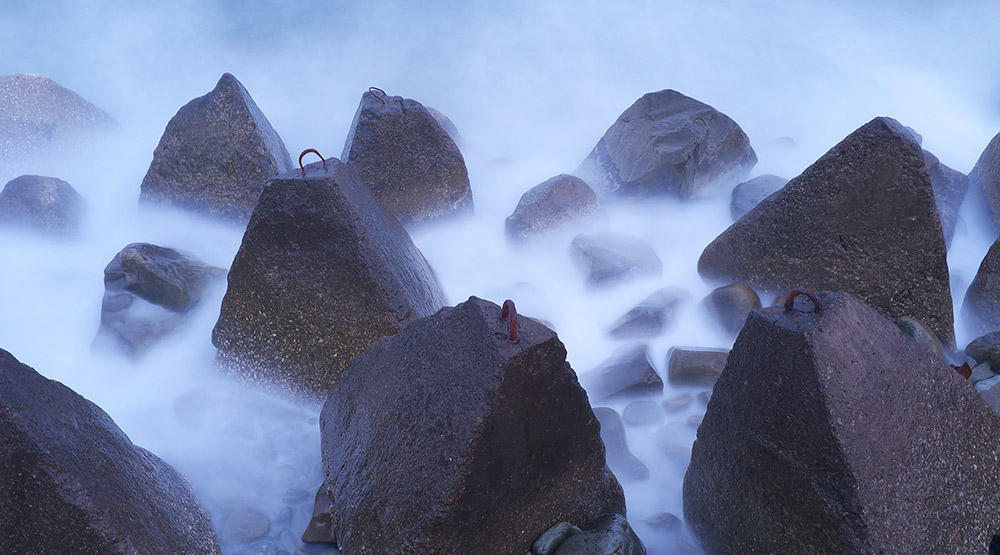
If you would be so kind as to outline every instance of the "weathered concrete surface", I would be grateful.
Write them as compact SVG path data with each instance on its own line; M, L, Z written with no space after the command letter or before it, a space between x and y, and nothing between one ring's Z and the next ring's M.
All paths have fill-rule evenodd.
M931 182L926 170L923 153L910 132L893 119L879 117L856 130L778 192L769 197L710 243L699 258L698 271L705 278L724 282L743 281L764 292L784 295L796 287L850 292L893 319L909 315L927 324L947 346L954 346L953 313L945 245Z
M791 314L776 306L752 312L736 342L698 430L684 484L685 518L709 553L983 553L1000 523L1000 422L966 380L929 351L902 335L894 323L847 293L819 293L825 308L817 315L806 300Z
M521 317L517 342L511 345L499 306L475 297L405 326L397 334L378 341L354 359L332 389L321 414L322 454L328 492L333 503L332 530L343 553L480 553L524 555L534 540L556 522L566 520L587 527L606 513L625 513L622 489L607 466L597 420L555 333L532 319Z

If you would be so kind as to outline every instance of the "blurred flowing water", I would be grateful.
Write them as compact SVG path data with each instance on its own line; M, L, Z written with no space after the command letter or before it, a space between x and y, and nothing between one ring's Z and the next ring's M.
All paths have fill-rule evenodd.
M473 294L499 303L511 297L522 314L550 321L566 345L571 366L583 377L620 345L605 334L610 323L659 286L682 286L696 302L712 289L695 272L701 249L730 224L728 196L691 202L664 200L634 204L608 204L607 228L639 235L651 244L664 263L664 275L605 289L589 290L569 258L568 237L557 237L517 249L505 242L502 225L524 191L554 175L573 171L619 114L643 93L671 87L727 113L745 129L761 161L751 174L774 173L791 178L856 128L878 115L889 115L916 129L943 163L967 173L1000 125L1000 5L988 1L946 5L929 2L700 2L372 2L180 2L123 6L108 1L36 3L16 0L0 3L0 73L34 73L48 76L106 110L124 126L123 137L85 159L49 159L16 172L56 176L68 181L88 200L88 219L80 238L64 242L6 229L0 231L0 347L103 407L136 443L155 452L190 478L221 532L227 514L244 507L259 510L272 519L268 540L250 546L226 542L226 552L296 552L320 479L317 409L244 389L218 372L210 339L224 290L218 287L186 326L135 363L89 348L99 323L104 267L125 244L142 241L187 251L216 266L229 267L243 231L176 212L137 209L138 188L165 124L181 105L210 91L221 74L229 71L242 81L293 154L309 147L338 158L362 91L373 85L439 109L452 119L460 131L476 204L475 216L419 230L411 235L436 271L453 305ZM645 482L623 479L631 522L652 553L674 553L677 545L643 519L665 511L682 517L681 482L695 429L688 421L706 410L698 399L679 413L666 414L660 426L627 427L632 450L652 471ZM722 335L689 303L678 313L673 327L650 343L651 360L666 382L666 352L671 346L730 347L733 338ZM949 255L956 312L991 240L967 205ZM699 391L667 384L663 397ZM958 345L971 340L958 319ZM657 435L672 446L666 453L658 444Z

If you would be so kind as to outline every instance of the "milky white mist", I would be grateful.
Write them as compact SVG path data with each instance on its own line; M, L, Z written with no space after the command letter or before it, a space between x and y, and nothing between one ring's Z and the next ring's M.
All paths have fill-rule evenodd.
M877 115L891 116L916 129L943 163L967 173L1000 125L1000 5L987 1L948 6L927 2L700 2L280 2L183 2L122 6L115 2L0 2L0 73L40 73L75 91L114 116L125 130L121 141L87 159L49 160L30 172L65 178L89 201L86 229L76 241L57 241L22 232L0 230L0 346L49 377L62 381L109 412L134 442L155 452L190 477L221 530L221 519L234 506L251 505L270 516L279 547L293 553L312 502L299 493L320 484L317 409L244 390L215 370L210 337L224 290L216 289L185 328L135 363L90 350L98 326L105 264L127 243L145 241L189 252L216 266L229 267L243 231L170 211L136 210L140 184L166 122L184 103L211 90L222 73L231 72L244 84L294 155L308 147L338 158L362 92L372 85L440 109L458 125L475 197L476 216L416 231L414 239L432 265L453 304L475 295L497 302L514 298L521 313L550 321L566 345L570 362L583 378L620 344L604 334L613 320L662 285L682 286L697 302L717 284L702 283L694 266L703 247L729 225L728 196L693 202L663 201L609 206L608 228L646 238L663 260L664 276L593 291L570 261L566 235L518 249L506 244L502 225L524 191L556 174L572 172L618 115L644 93L670 87L715 107L739 122L761 158L753 174L776 173L790 179L848 134ZM656 446L657 426L627 429L632 450L653 472L645 482L624 481L631 522L652 553L673 553L676 546L642 520L662 510L682 516L680 487L685 465ZM992 238L967 205L948 257L957 316L964 294ZM665 378L665 355L670 346L730 347L733 339L718 333L689 302L670 331L650 343L651 360ZM684 452L695 438L687 419L705 410L698 399L684 412L667 416L662 432ZM971 340L957 317L959 346ZM667 385L665 398L688 390ZM796 147L774 141L789 136Z

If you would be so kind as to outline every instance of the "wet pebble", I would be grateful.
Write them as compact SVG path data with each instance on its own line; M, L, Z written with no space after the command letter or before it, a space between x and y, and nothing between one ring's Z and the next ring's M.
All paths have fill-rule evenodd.
M232 512L226 520L221 533L221 540L226 543L248 543L265 537L270 530L270 519L264 514L254 510L240 509Z
M693 400L693 395L689 393L684 393L664 400L662 403L664 410L671 413L679 412L690 406Z
M634 426L642 426L660 423L664 418L664 414L663 410L659 404L653 401L644 400L642 401L634 401L628 404L624 410L622 416L625 423Z

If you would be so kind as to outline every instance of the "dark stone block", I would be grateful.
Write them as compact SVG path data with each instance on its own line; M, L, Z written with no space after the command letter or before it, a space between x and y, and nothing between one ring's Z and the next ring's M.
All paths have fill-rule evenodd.
M923 153L910 132L893 119L877 118L852 133L788 184L726 230L706 247L698 263L698 271L704 278L726 282L740 281L771 294L786 294L799 286L817 290L842 290L855 295L891 318L909 316L926 323L946 346L954 346L953 316L945 245L931 182L925 167Z
M523 242L535 237L542 236L605 217L603 205L594 192L583 180L571 175L561 174L533 187L523 194L513 213L505 221L505 231L507 238L515 242Z
M509 343L507 324L500 319L500 307L474 297L468 301L413 322L356 356L332 389L321 415L322 451L328 491L333 504L332 530L344 554L413 552L525 554L536 538L561 519L589 527L606 513L624 513L622 489L606 465L598 423L567 359L565 349L553 331L528 318L521 318L517 343Z
M434 313L446 299L429 265L399 223L384 211L351 167L331 157L324 168L319 162L308 165L305 177L298 169L271 180L261 195L229 273L229 285L213 335L219 362L250 382L278 386L321 399L353 357L381 337L395 333L405 322Z
M751 313L732 350L727 365L716 386L696 439L684 483L684 517L708 553L795 553L818 552L854 553L983 552L1000 523L1000 422L966 380L928 350L905 337L893 323L848 293L822 293L822 313L766 308Z
M213 91L184 105L169 122L153 154L153 159L141 185L140 201L170 205L243 224L249 218L268 179L293 168L292 162L282 140L240 82L229 73L222 75Z
M341 157L356 170L364 183L369 186L382 205L406 227L473 211L473 200L467 169L459 148L433 115L417 101L396 96L376 96L370 92L364 92Z
M178 553L221 553L207 514L185 478L158 457L133 444L104 411L60 383L47 379L0 349L0 547L3 553L61 553L77 555L139 553L172 555Z

